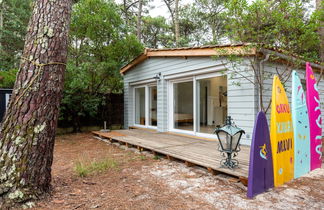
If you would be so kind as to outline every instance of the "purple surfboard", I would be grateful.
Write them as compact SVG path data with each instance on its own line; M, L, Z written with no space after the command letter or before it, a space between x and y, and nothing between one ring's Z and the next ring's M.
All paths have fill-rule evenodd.
M274 186L273 170L272 155L271 149L269 129L266 117L264 112L259 112L255 122L252 140L250 154L249 170L248 181L248 186L247 197L252 198L256 195L264 192L270 188Z

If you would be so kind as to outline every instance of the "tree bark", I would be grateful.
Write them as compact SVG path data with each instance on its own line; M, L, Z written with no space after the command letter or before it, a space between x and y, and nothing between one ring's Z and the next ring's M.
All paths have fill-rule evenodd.
M3 0L0 0L0 51L2 47L1 38L2 40L3 21L4 8L4 4Z
M180 34L179 21L179 0L174 0L174 8L172 8L173 1L171 0L163 0L165 3L171 15L172 22L173 24L174 30L175 46L178 47L179 47Z
M3 27L3 16L4 4L2 0L0 0L0 29L4 28Z
M321 20L318 32L320 37L320 58L321 62L324 62L324 22L322 21ZM323 10L321 3L322 5L322 0L316 0L316 10L321 11L322 8Z
M322 21L320 21L320 25L318 31L319 36L320 40L320 45L319 52L320 60L323 64L324 62L324 22ZM322 0L316 0L316 10L321 11L323 9L322 6ZM322 68L321 67L320 75L317 81L317 83L318 85L321 80L323 75L324 69ZM322 14L321 15L322 17Z
M175 37L176 47L179 47L180 36L179 21L179 0L175 0L175 9L174 13L175 19L174 17L175 33Z
M6 206L24 202L32 199L36 199L50 191L51 173L51 168L53 157L53 149L58 116L59 106L63 89L65 65L67 58L68 32L71 12L72 0L35 0L34 5L33 14L30 20L23 54L12 97L0 131L0 208Z
M139 0L138 3L139 5L138 6L137 21L137 37L139 41L141 41L142 35L142 12L143 0Z

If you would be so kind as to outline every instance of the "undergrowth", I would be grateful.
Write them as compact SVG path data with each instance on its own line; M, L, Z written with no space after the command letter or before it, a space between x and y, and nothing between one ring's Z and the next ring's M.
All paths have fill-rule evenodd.
M78 176L83 177L85 177L92 174L97 174L105 171L109 169L116 168L118 165L118 163L114 160L110 158L108 158L101 160L97 161L93 161L89 163L82 161L77 161L75 164L74 170Z

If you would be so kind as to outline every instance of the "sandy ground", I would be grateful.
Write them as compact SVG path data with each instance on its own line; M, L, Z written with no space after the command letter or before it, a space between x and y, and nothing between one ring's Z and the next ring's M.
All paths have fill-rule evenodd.
M257 196L252 200L246 198L246 187L231 178L224 175L212 175L200 167L186 167L183 163L164 159L155 160L151 154L137 154L134 149L129 150L124 147L120 148L115 145L110 145L93 138L91 134L62 135L57 138L54 155L53 174L53 190L52 195L36 203L36 209L324 209L324 168L318 169L303 177L292 181L287 184ZM85 162L102 160L106 158L112 159L117 163L116 167L84 177L79 177L74 169L77 161Z

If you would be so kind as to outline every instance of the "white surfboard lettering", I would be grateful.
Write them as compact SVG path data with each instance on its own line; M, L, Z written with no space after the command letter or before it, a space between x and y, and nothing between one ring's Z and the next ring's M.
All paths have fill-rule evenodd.
M314 138L317 140L321 140L322 138L322 136L318 135Z
M319 99L317 99L314 95L314 99L318 104L318 105L315 109L315 111L320 110L320 103Z
M318 92L317 86L315 82L314 87L314 89Z
M319 115L316 121L317 126L321 129L322 128L321 121L321 116Z
M316 149L316 153L318 153L320 157L319 156L320 161L322 156L321 148L322 150L322 145L318 145L317 147L316 145L315 151Z

